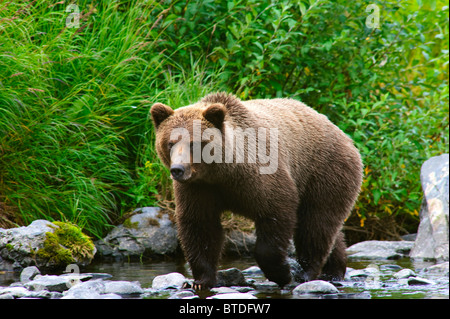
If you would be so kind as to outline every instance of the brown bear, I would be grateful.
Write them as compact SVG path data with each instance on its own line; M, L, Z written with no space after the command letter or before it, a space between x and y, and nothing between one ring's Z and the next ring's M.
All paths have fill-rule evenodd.
M182 248L193 272L195 289L207 289L216 285L216 272L224 238L220 216L226 210L254 219L257 239L255 250L255 259L267 278L282 287L291 282L292 278L287 260L287 251L292 237L295 244L297 259L303 270L300 281L309 281L320 277L329 280L338 280L343 278L346 268L345 244L341 228L352 209L360 191L363 167L359 153L352 140L324 116L302 103L292 99L266 99L243 101L232 95L224 93L214 93L203 98L197 103L174 110L159 102L152 106L151 113L156 131L156 146L157 152L164 165L170 169L175 194L177 227Z

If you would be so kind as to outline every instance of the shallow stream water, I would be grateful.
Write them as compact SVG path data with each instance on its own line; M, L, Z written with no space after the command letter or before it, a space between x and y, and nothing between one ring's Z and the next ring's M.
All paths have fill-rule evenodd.
M269 284L265 285L267 279L262 275L245 276L258 285L256 297L261 298L275 298L280 299L303 298L367 299L414 299L449 298L449 275L439 275L423 272L422 269L436 264L432 262L414 262L409 259L402 259L398 260L362 261L350 261L347 266L354 269L374 268L380 270L373 276L359 279L355 278L333 283L339 290L339 294L329 295L292 295L293 286L283 290ZM192 274L184 260L175 260L173 261L164 261L142 262L135 261L127 262L103 262L97 261L88 266L81 269L81 273L107 273L113 276L110 280L139 281L143 288L150 288L155 276L161 275L173 272L178 272L192 279ZM410 285L394 277L395 273L406 268L410 269L422 278L432 280L435 284L421 285ZM241 270L257 265L253 258L244 258L236 260L223 260L218 269L225 269L235 267ZM19 273L1 273L0 278L0 286L7 286L12 283L19 281ZM205 293L199 297L207 297L209 293ZM48 274L62 274L60 273L46 273Z

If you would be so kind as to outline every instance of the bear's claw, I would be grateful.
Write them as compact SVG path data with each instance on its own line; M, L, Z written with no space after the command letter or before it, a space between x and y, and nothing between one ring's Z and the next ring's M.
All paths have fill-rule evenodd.
M205 290L205 287L201 284L194 283L193 285L193 289L196 290Z
M191 288L198 291L205 290L209 289L208 288L208 287L204 285L199 283L195 283L195 281L192 285L188 282L186 282L182 285L182 289L187 289Z

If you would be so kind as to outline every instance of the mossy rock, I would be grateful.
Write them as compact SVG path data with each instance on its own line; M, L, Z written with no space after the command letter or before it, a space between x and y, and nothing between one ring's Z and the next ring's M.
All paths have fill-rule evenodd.
M73 224L64 222L53 222L54 232L46 232L46 238L42 248L38 250L36 254L38 258L46 261L46 267L64 267L70 264L75 263L81 265L85 265L89 264L95 255L96 249L91 239L86 235L85 235L79 227Z

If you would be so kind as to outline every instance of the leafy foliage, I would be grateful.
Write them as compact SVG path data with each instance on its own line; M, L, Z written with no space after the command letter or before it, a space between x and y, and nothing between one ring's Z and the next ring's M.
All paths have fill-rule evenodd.
M328 1L324 0L282 1L231 0L175 1L76 1L81 13L78 28L67 28L67 3L38 0L31 2L21 1L0 3L0 207L20 225L37 218L67 220L79 225L95 236L101 236L107 226L135 207L171 201L170 176L158 160L153 145L153 133L148 112L151 104L157 100L175 107L190 103L210 92L219 89L235 93L243 99L256 98L290 97L299 99L326 115L354 139L363 156L366 172L361 196L355 210L361 228L369 217L392 217L407 231L415 231L421 199L419 175L421 162L430 157L448 151L448 5L442 1ZM372 28L365 25L373 12L365 12L369 4L377 5L380 13L379 28Z

